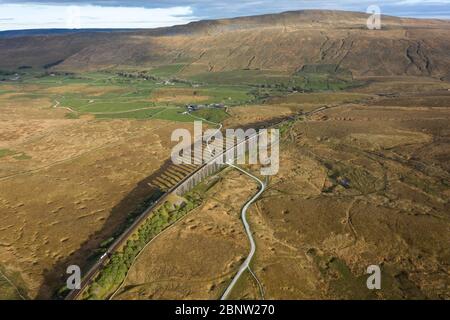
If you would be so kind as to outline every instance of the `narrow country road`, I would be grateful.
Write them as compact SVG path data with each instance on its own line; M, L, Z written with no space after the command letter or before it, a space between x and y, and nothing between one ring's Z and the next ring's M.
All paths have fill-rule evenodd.
M247 211L250 206L259 198L266 188L266 184L256 177L250 173L230 163L227 163L232 167L240 171L246 175L250 177L259 183L260 189L258 193L254 196L246 203L242 209L241 214L242 219L245 229L247 235L249 239L251 247L250 252L243 264L240 267L237 273L231 282L222 296L220 300L226 300L240 278L244 272L248 269L257 282L263 295L262 287L259 281L251 270L250 268L250 264L256 251L256 246L251 230L250 226L247 220Z
M243 264L240 267L237 273L225 291L220 300L226 300L229 296L231 292L242 275L247 269L256 281L259 287L261 295L264 300L264 292L261 283L251 269L250 264L252 260L256 250L256 246L251 230L250 226L247 220L247 211L250 206L259 198L266 188L266 184L258 178L250 173L238 167L231 163L227 163L227 164L243 173L258 182L260 186L259 192L246 203L241 212L242 220L248 237L250 242L251 246L250 252ZM303 114L309 116L314 114L325 110L331 107L322 107L309 112Z
M51 107L56 109L57 108L64 109L73 113L77 113L77 112L69 107L60 107L60 102L56 100L55 101L55 105L54 105Z
M259 198L266 188L266 184L253 175L242 169L232 164L228 163L227 164L243 173L258 182L260 186L259 192L250 200L244 206L241 213L244 226L251 245L251 249L249 254L223 295L220 300L226 300L245 270L248 270L255 279L258 284L263 300L264 294L262 286L260 282L252 271L250 265L256 250L256 245L249 225L247 221L246 214L249 207ZM93 280L99 270L104 266L107 261L107 256L103 255L95 265L91 267L87 274L83 277L82 285L80 289L70 291L65 300L76 300L83 291ZM130 236L140 224L151 212L158 203L154 203L130 226L128 230L117 239L110 247L107 252L110 255L115 252L124 239ZM246 143L251 139L258 137L258 133L245 140L240 142L218 155L214 155L213 159L209 159L208 163L212 163L229 151L236 148L240 145ZM195 174L206 165L202 165L188 176L186 177L160 198L159 201L163 201L173 190ZM208 137L207 141L208 145L214 135L223 128L222 124L212 122L202 118L189 114L194 118L219 126L218 131ZM321 108L301 114L306 115L310 115L331 108L329 107L321 107ZM55 108L59 106L59 101L56 102ZM292 120L296 118L292 116L287 119ZM276 124L277 125L287 120L283 119L282 121Z
M194 115L192 113L188 113L190 116L196 119L212 124L218 126L218 128L213 134L209 136L206 142L207 142L208 146L207 145L208 151L210 151L209 147L209 143L212 138L213 137L219 132L222 130L223 126L223 124L222 123L218 123L211 121L205 119Z

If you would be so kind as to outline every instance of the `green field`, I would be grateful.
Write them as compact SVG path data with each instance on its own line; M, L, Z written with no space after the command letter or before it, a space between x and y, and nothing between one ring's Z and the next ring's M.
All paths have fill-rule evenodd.
M93 283L88 290L88 295L85 299L104 299L109 297L120 285L124 280L129 269L132 265L137 256L143 249L150 240L159 234L165 229L180 219L192 210L200 205L203 199L197 194L192 192L184 196L185 200L183 205L179 206L166 202L151 215L139 228L135 237L128 240L121 251L114 253L105 267L101 271ZM104 245L108 245L107 241Z
M234 85L238 84L243 85L257 85L266 84L287 83L291 81L297 82L298 81L303 82L303 77L296 77L292 78L289 74L275 71L255 70L236 70L234 71L229 71L204 73L189 77L193 80L204 83L220 85Z
M168 83L160 77L170 77L183 69L183 63L160 66L146 71L124 72L95 72L79 74L59 73L52 74L35 72L23 73L19 81L0 82L0 96L7 93L20 93L20 96L10 96L14 100L26 99L48 98L48 100L60 102L59 107L69 108L75 112L67 113L67 119L78 119L81 114L93 114L100 119L142 119L155 118L173 121L190 122L192 117L183 114L185 105L193 103L202 104L222 103L229 106L259 103L275 96L285 96L293 92L304 91L335 91L347 88L355 83L345 78L337 78L336 75L348 75L342 72L333 73L333 66L326 66L305 68L293 76L285 72L261 70L240 70L200 74L186 79L170 79ZM196 113L200 117L216 122L221 122L228 116L224 111L205 109Z
M157 77L168 77L176 75L179 72L185 67L185 64L171 64L169 65L165 65L156 67L150 70L150 74Z
M174 109L167 109L162 112L158 113L154 118L164 120L174 121L183 122L192 122L193 118L188 114L183 114L186 110L183 108L178 108Z
M203 109L193 112L193 115L207 120L212 122L219 123L223 122L225 119L229 117L229 116L225 111L224 109Z
M74 108L76 111L84 113L102 113L115 112L135 110L147 108L151 107L155 107L155 105L149 102L141 101L131 101L127 102L119 101L116 102L112 101L107 102L95 102L84 104Z
M196 91L198 95L209 97L201 103L224 103L228 105L238 105L251 102L255 98L251 93L251 88L247 86L209 85L191 85L187 82L175 82L168 85L161 81L152 79L134 78L130 76L119 76L115 74L88 73L78 76L73 75L65 76L58 75L54 76L46 76L24 77L20 83L22 85L34 85L42 87L27 93L25 98L41 98L46 96L60 102L60 107L69 108L80 114L87 113L98 114L97 118L149 118L149 111L136 112L145 109L153 108L182 107L193 102L187 96L184 100L161 102L155 102L153 94L156 90L164 90L170 97L172 89L175 95L178 89L188 89ZM187 121L187 117L181 117L178 113L170 110L160 115L164 119L176 121ZM64 91L64 85L84 85L84 87L75 87L71 90ZM100 93L92 94L82 91L86 89L86 85ZM45 90L50 89L63 91L59 94L46 94ZM182 66L165 66L164 69L174 70ZM118 114L123 112L131 112L128 114ZM113 115L107 113L118 113Z
M193 80L202 83L221 85L233 85L237 84L267 88L275 92L282 92L296 90L314 91L337 90L341 90L356 85L349 74L345 72L332 72L328 70L330 68L317 68L316 73L310 67L300 72L293 74L289 74L285 72L264 70L239 70L198 74L189 78Z
M103 119L147 119L151 118L160 112L166 109L162 108L153 108L151 109L146 109L135 111L127 112L113 113L109 113L95 114L96 118Z
M204 95L211 97L206 103L223 103L230 106L238 105L247 103L251 103L255 98L251 93L251 88L247 86L215 86L209 85L204 87L203 92Z

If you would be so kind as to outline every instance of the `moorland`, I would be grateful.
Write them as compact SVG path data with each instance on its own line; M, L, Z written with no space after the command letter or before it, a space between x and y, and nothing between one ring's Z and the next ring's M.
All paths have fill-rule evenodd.
M383 30L368 30L365 25L367 14L312 10L243 18L196 22L181 26L148 30L25 35L0 39L0 299L50 299L63 297L67 266L77 264L84 270L101 257L111 243L161 194L194 168L169 168L172 131L181 127L193 131L192 122L197 117L223 124L225 128L261 125L281 117L289 120L279 127L282 133L280 172L269 179L267 190L248 213L258 248L251 267L264 288L265 299L449 299L449 244L450 74L450 22L445 20L423 20L383 16ZM226 169L208 179L183 199L175 198L161 206L143 230L86 292L85 299L120 299L218 299L248 252L248 244L239 216L242 205L258 189L255 183L233 169ZM233 291L232 299L261 299L258 283L247 272ZM374 263L383 266L383 291L369 291L365 285L365 269ZM186 112L186 105L220 104L224 107ZM323 111L309 116L289 117L325 107ZM143 246L172 223L177 222L148 246ZM247 165L246 169L258 175L258 167ZM176 204L180 201L189 205L182 208Z

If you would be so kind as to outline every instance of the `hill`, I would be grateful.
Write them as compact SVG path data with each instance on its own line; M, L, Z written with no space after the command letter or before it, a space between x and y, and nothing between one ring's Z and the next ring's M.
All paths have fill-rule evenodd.
M27 36L0 40L0 69L10 70L24 66L39 68L51 66L59 70L94 70L110 68L136 68L143 69L174 64L182 65L179 74L188 75L244 69L277 71L295 73L303 69L326 68L348 70L355 76L371 76L402 75L428 76L445 79L450 79L450 21L410 19L382 16L383 30L368 30L366 26L367 14L341 11L306 10L267 15L195 22L180 26L145 30L88 32Z

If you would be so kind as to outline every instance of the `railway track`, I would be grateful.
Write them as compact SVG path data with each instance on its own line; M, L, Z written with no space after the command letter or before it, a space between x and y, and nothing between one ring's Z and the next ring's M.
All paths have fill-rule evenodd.
M172 176L172 183L167 184L160 180L161 185L166 189L164 194L142 213L123 234L116 239L108 249L83 277L81 282L80 289L75 289L70 291L65 298L65 300L75 300L79 298L84 291L95 279L99 272L108 262L112 254L120 248L132 234L134 234L143 221L145 221L157 207L167 199L169 195L173 193L178 187L202 170L207 165L217 160L217 158L222 157L228 152L236 148L241 144L255 138L259 133L256 134L247 138L247 140L232 146L226 146L225 150L220 154L216 156L208 162L198 166L189 165L182 170L189 168L193 170L193 171L184 176L181 180L174 184L175 180ZM328 109L327 107L323 107L306 113L302 113L292 116L287 117L275 123L270 125L270 127L275 127L289 121L295 120L302 116L307 116ZM173 164L161 175L163 176L170 177L169 172L177 172L176 168L180 169L181 167ZM203 141L201 145L205 146L206 142Z

